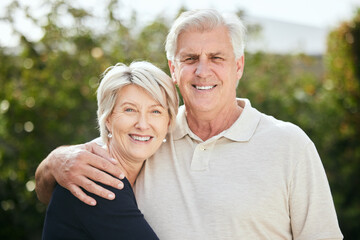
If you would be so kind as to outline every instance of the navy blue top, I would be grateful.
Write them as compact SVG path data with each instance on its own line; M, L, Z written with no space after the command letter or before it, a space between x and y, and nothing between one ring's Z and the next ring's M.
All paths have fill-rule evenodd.
M47 209L42 238L44 240L69 239L147 239L159 239L156 235L145 219L143 215L138 208L134 193L128 180L126 178L123 180L124 188L120 190L98 183L100 185L113 192L117 197L113 200L108 200L87 192L86 193L97 201L97 206L90 206L82 202L70 193L71 192L57 184Z

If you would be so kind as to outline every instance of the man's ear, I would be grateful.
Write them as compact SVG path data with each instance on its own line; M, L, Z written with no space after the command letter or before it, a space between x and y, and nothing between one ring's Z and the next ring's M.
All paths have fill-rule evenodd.
M175 68L174 63L170 60L168 60L168 64L170 72L172 78L174 83L177 84L177 82L175 74Z
M237 69L237 79L240 80L243 74L244 68L244 55L243 55L236 61Z

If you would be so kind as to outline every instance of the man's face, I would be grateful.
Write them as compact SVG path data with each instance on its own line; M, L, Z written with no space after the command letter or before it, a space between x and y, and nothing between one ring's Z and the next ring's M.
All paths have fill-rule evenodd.
M235 60L232 44L226 27L218 27L212 30L201 32L195 30L186 31L179 35L177 49L174 62L169 61L169 66L174 80L178 85L188 112L190 111L199 113L203 112L218 113L224 108L233 107L236 96L236 89L238 80L242 77L244 61L243 55L240 59Z

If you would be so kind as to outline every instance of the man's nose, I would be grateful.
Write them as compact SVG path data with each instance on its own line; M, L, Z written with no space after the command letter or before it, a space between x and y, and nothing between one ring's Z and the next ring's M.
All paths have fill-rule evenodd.
M208 60L206 59L202 59L200 58L198 62L197 69L196 67L196 72L195 72L197 76L201 78L205 78L209 76L211 71L210 70L210 64Z

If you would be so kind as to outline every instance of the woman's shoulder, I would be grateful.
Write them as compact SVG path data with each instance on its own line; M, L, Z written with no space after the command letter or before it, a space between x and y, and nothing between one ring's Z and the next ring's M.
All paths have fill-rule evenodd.
M137 206L134 194L130 184L127 179L123 179L124 188L120 190L100 183L101 186L113 192L116 196L114 200L108 200L85 191L89 195L94 198L97 202L96 206L90 206L82 202L74 196L66 189L58 185L53 193L53 197L49 206L48 211L54 211L48 215L56 222L55 226L65 225L73 231L80 231L94 237L94 239L117 239L119 233L126 239L130 238L135 239L158 239L153 231L144 218ZM48 216L48 223L50 218Z
M102 211L106 210L111 211L119 211L123 210L128 211L129 209L138 210L136 200L131 186L128 180L125 177L123 180L124 188L120 190L104 184L97 182L96 183L102 187L114 193L116 198L113 200L108 200L82 189L86 194L95 199L97 203L96 206L90 206L84 203L74 196L70 191L59 185L56 186L53 193L49 206L50 207L59 211L66 207L66 211L82 212L85 214L92 213L96 211Z
M97 202L97 206L102 207L100 208L109 207L115 207L117 211L118 210L124 209L128 210L130 208L136 208L137 210L137 204L133 190L127 178L125 178L121 181L125 184L124 185L123 189L119 189L97 182L97 184L98 184L104 188L114 193L115 195L115 199L113 200L108 200L89 192L85 191L88 195L94 198Z

